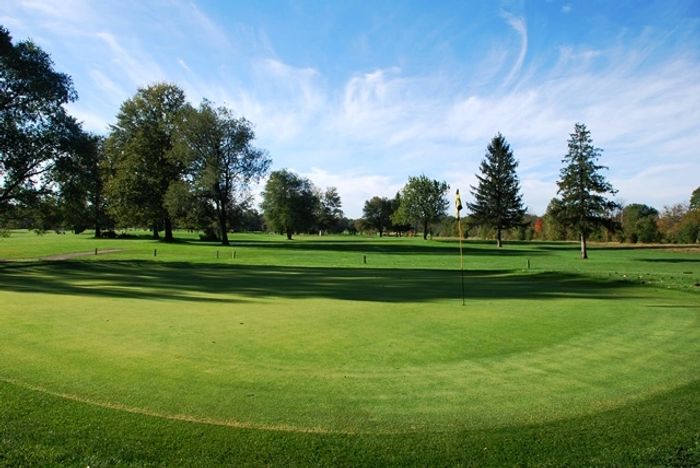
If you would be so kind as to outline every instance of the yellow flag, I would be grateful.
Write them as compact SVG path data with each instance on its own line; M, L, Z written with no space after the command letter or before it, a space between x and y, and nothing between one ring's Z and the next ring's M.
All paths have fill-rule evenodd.
M457 189L455 199L455 206L457 214L458 219L460 215L460 212L462 209L461 197L460 196L459 189Z

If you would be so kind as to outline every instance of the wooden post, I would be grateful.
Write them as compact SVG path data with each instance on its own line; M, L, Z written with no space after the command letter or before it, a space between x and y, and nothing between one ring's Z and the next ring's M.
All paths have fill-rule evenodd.
M366 264L367 264L367 257L365 254L363 257L363 263Z
M157 249L154 249L153 254L154 257L158 256L157 255Z
M98 250L99 249L95 248L95 255L98 255Z

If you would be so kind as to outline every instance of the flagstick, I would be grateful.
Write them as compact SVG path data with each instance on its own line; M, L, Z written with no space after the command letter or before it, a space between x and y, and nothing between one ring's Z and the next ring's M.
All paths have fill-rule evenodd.
M460 256L460 261L461 281L462 301L462 305L465 306L464 279L463 255L462 241L462 237L461 222L459 214L459 210L457 215L458 221L459 240Z

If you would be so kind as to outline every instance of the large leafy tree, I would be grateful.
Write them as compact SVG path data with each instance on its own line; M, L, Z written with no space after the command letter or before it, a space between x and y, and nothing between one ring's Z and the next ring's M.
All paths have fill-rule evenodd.
M186 153L178 143L184 116L189 108L183 91L175 85L160 83L138 90L135 96L123 103L117 116L117 123L112 126L106 145L111 176L106 186L111 212L122 225L149 225L153 227L154 237L158 237L159 226L164 228L166 241L173 241L171 217L164 202L165 196L171 184L180 181L188 164Z
M229 220L236 207L248 192L249 184L257 181L267 173L271 162L266 152L253 146L255 135L251 123L244 118L236 118L227 107L214 108L208 101L204 101L198 110L191 112L186 125L186 145L191 155L193 178L196 192L212 202L215 208L220 238L223 245L229 245L228 234Z
M82 131L75 120L67 114L63 105L78 99L69 76L55 71L50 56L29 39L13 44L9 31L0 25L0 216L11 206L33 196L29 192L41 189L48 180L45 176L51 171L57 159L65 156L72 151L76 136Z
M337 233L341 231L343 217L342 204L341 198L336 187L328 187L325 192L317 194L318 202L318 211L316 215L319 232L329 231Z
M319 201L315 188L309 180L286 170L279 170L271 173L264 189L262 207L267 225L274 231L286 234L288 240L292 240L293 233L310 230L314 223Z
M657 224L659 216L658 212L655 208L642 204L631 204L624 207L622 211L622 220L621 220L623 236L627 241L632 243L641 242L649 243L658 241L660 236Z
M388 230L392 226L391 217L394 211L395 207L394 201L384 197L375 196L365 202L363 209L363 219L366 226L377 231L382 238L384 231Z
M449 203L446 197L449 187L448 183L429 179L426 175L415 177L409 177L409 181L402 189L400 193L400 204L391 219L397 224L408 223L421 225L423 229L423 238L427 239L430 223L435 222L445 215Z
M596 228L612 225L611 212L620 206L617 203L607 198L606 194L614 195L616 192L600 171L608 168L597 164L602 150L593 146L593 142L589 131L584 124L576 123L568 141L568 152L563 159L564 166L561 170L558 185L558 193L559 197L554 205L555 209L553 214L562 224L577 232L580 239L581 253L582 260L588 258L587 251L587 238Z
M104 156L104 138L97 135L82 133L75 144L75 148L72 157L58 160L52 173L53 179L58 185L62 209L65 222L77 233L89 227L93 227L95 237L101 237L102 228L110 223L106 210L104 192L104 172L102 167Z
M477 187L472 187L474 202L467 205L474 223L491 227L496 230L497 247L502 247L501 231L521 226L525 212L516 169L518 164L510 147L503 136L499 133L491 141L487 148L485 159L481 161L480 169L481 175L476 175L478 182Z

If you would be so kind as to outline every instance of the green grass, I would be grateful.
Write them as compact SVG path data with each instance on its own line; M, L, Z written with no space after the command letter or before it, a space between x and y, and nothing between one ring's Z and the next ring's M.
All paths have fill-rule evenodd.
M690 465L700 463L700 266L700 250L593 248L587 262L578 261L575 243L515 243L498 250L488 243L465 243L466 306L461 306L457 242L349 237L303 237L290 243L269 235L235 235L230 248L186 238L172 245L148 240L94 240L86 236L16 233L0 243L0 282L0 464L268 464L625 464ZM95 249L122 249L115 253L57 262L39 260L56 253L89 252Z

